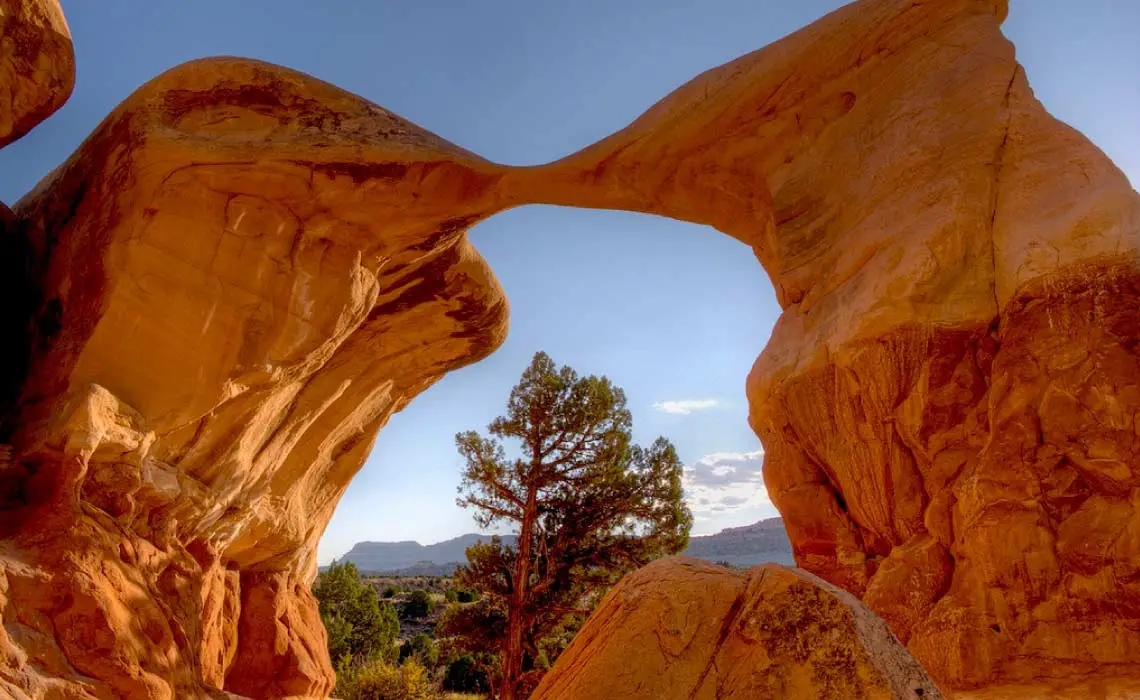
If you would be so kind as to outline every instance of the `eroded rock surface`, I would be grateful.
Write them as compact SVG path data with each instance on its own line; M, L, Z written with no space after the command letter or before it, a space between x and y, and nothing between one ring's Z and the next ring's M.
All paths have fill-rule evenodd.
M554 165L519 187L555 202L642 210L712 225L751 245L773 282L784 312L747 381L751 423L765 445L765 483L784 518L800 565L866 599L939 681L958 687L1045 677L1135 674L1140 660L1140 354L1140 199L1120 171L1079 133L1052 118L1037 101L1000 27L1006 8L989 0L865 0L846 7L781 41L700 76L663 100L625 130Z
M0 0L0 148L20 137L59 108L70 95L75 79L75 63L70 33L58 0Z
M317 540L386 418L447 371L486 355L505 337L507 305L491 273L462 235L468 226L501 206L492 190L497 168L354 96L301 74L248 60L205 60L173 70L145 86L115 111L68 162L14 208L28 246L34 308L25 324L30 361L17 401L6 414L4 549L0 554L5 621L3 678L34 697L61 683L78 697L187 698L221 689L256 698L326 696L334 683L323 632L311 594Z
M1140 267L1140 198L1104 154L1037 104L999 24L1007 8L995 0L861 0L767 48L699 76L611 138L547 167L510 169L487 162L353 95L288 69L242 59L196 60L154 79L114 111L66 164L0 217L5 339L0 393L0 690L19 698L195 698L229 691L256 698L327 695L333 679L311 594L317 540L386 418L449 370L488 355L505 336L507 306L493 275L465 239L466 228L501 209L530 202L640 210L708 224L750 245L772 279L785 312L747 382L752 424L766 445L765 477L803 567L866 599L941 684L952 687L1136 673L1140 653L1140 422ZM0 0L0 144L17 137L63 102L71 86L71 54L62 17L55 4Z
M658 561L623 579L604 600L531 697L535 700L730 700L782 700L786 698L929 700L943 697L932 681L879 618L851 595L803 571L770 564L739 573L698 560L678 557Z

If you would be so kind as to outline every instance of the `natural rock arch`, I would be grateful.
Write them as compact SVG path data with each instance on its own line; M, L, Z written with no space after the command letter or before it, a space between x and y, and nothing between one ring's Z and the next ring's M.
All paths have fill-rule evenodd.
M1140 200L1119 171L1081 135L1052 119L1035 100L999 26L1006 8L992 0L861 0L773 45L697 77L616 135L547 167L511 168L490 163L348 93L299 73L247 59L204 59L172 69L139 89L5 219L6 266L24 273L15 291L12 391L2 415L2 518L0 676L11 692L63 687L100 696L186 697L220 688L257 697L328 694L332 680L309 587L322 528L386 419L444 373L492 352L506 334L507 300L463 232L499 210L526 203L633 209L711 225L751 245L773 281L784 313L748 381L751 422L767 449L766 481L786 519L800 565L864 597L939 680L954 688L1053 675L1128 672L1140 655L1140 523L1137 467ZM4 37L22 36L7 64L0 140L11 141L62 103L74 78L65 25L53 0L0 1ZM14 81L31 64L44 73L31 83Z

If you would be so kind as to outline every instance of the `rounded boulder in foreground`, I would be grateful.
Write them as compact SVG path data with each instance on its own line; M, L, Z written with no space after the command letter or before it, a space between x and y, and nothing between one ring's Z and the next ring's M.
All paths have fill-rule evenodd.
M737 572L692 559L675 557L656 562L624 578L602 603L532 696L532 700L597 700L617 698L628 700L761 700L842 698L852 700L930 700L943 698L934 682L878 617L853 596L804 571L772 564Z

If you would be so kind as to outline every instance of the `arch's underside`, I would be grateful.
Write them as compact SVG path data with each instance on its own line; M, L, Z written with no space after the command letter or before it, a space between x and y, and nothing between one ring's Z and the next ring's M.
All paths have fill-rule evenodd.
M999 26L1006 9L992 0L861 0L760 51L698 76L623 131L559 162L516 169L485 161L356 96L297 72L251 60L219 58L182 65L147 83L113 112L72 157L2 217L5 365L0 372L0 609L0 688L17 697L204 697L224 690L257 698L326 695L334 682L311 593L317 542L338 500L388 417L444 373L490 354L506 336L508 306L494 276L464 236L469 226L505 208L528 203L633 209L711 225L751 246L773 281L784 312L747 382L752 424L765 445L765 482L785 518L800 565L863 597L938 680L950 687L1135 673L1140 647L1140 198L1102 152L1039 105ZM56 0L0 0L0 145L12 141L63 104L75 76L70 41Z

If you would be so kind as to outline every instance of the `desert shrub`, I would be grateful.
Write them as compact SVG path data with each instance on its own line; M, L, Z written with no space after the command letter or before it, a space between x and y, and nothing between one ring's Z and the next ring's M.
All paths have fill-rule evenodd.
M351 661L352 655L354 625L339 613L326 613L322 611L321 616L328 638L327 645L331 659L336 662L343 658Z
M445 592L444 596L446 601L450 603L458 601L458 592L453 588L448 588Z
M538 642L539 653L534 663L534 667L540 669L549 669L568 646L578 632L585 623L587 615L580 613L567 616L561 620L559 624L553 628L549 634Z
M383 598L388 599L392 598L399 594L401 590L398 586L390 585L383 590L382 595Z
M456 600L460 603L472 603L477 601L479 597L478 592L474 589L459 589L456 593Z
M337 662L343 657L361 660L392 651L400 629L394 607L388 602L381 603L375 590L361 580L358 570L351 562L333 564L329 569L319 575L312 590L319 603L319 613L328 633L328 649L331 659Z
M473 654L465 654L453 660L447 667L442 684L444 690L467 693L483 693L489 691L490 685L486 671Z
M401 661L411 658L429 668L436 666L439 660L440 651L436 642L428 634L421 632L405 642L400 648L399 657Z
M435 696L435 691L426 669L416 661L410 659L399 667L379 659L372 659L345 673L337 680L336 695L343 700L429 700Z
M407 601L402 605L401 614L407 618L416 619L424 618L431 614L434 607L434 602L427 591L421 589L412 592Z

